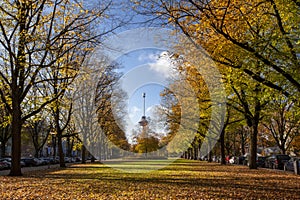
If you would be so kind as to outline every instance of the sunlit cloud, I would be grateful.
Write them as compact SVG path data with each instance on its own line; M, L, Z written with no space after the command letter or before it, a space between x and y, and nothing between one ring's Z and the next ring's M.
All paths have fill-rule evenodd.
M163 52L159 55L156 55L155 60L154 58L153 62L149 63L150 69L158 73L164 77L165 78L169 78L175 75L175 71L174 66L172 63L169 55L168 52Z
M153 115L154 111L155 113L156 107L158 105L154 105L149 107L146 109L146 114L149 115Z
M140 114L142 110L139 108L135 106L134 106L132 107L131 107L129 111L129 115L130 119L134 120L134 118L136 118L138 114Z
M155 52L151 53L142 53L138 56L138 60L140 61L147 62L154 62L159 58L160 54L160 52Z

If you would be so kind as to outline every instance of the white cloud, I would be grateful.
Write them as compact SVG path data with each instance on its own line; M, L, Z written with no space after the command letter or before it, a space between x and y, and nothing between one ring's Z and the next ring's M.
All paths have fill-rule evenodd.
M148 107L146 110L146 113L151 113L153 109L153 106L150 106L152 107Z
M157 105L152 105L154 106L151 106L146 109L146 113L148 116L152 116L154 111L155 111Z
M168 52L162 52L158 57L156 54L156 57L153 61L154 62L149 63L150 69L158 73L164 77L165 78L169 78L175 75L176 74L175 71L174 66L171 62L171 60L169 57L169 56Z
M166 51L162 51L164 52L145 53L140 54L137 59L141 62L147 63L150 67L150 70L155 71L153 72L157 73L164 78L168 78L176 76L176 72L170 58L170 54Z
M141 109L135 106L134 106L132 107L131 107L129 112L129 116L131 120L135 118L136 118L136 117L141 111Z
M156 53L143 53L139 55L138 60L141 61L150 62L154 62L159 58L159 54L158 52Z

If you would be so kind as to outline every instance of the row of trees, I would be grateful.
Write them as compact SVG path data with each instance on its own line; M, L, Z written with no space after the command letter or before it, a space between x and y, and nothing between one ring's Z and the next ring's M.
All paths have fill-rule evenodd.
M198 133L190 148L196 149L205 143L209 152L219 134L220 152L224 163L227 138L242 128L249 132L250 150L251 157L250 168L256 168L257 143L263 139L270 141L267 134L257 137L262 129L270 133L284 154L299 135L299 93L300 89L299 56L299 0L248 0L244 2L234 0L166 1L146 0L148 1L132 1L139 14L155 16L160 24L167 25L184 34L187 38L179 38L178 44L171 44L174 51L171 58L176 66L180 76L170 84L169 89L162 94L164 103L162 113L167 120L170 133L164 140L181 140L175 134L179 129L182 134ZM56 134L61 167L65 166L62 148L62 139L80 134L83 144L88 145L93 154L101 155L102 147L108 144L107 137L123 149L130 149L126 139L122 120L124 115L122 100L125 94L120 90L116 90L119 74L115 73L116 66L98 55L90 56L96 46L101 43L102 37L119 27L123 22L100 26L107 18L109 9L113 6L113 2L103 2L87 9L83 4L73 0L4 0L0 6L0 61L1 133L0 137L2 146L12 137L12 167L10 175L22 175L20 165L22 132L26 127L42 127L38 123L46 123L44 131L49 134L52 130ZM189 107L183 112L182 105L190 105L192 92L196 96L199 111ZM221 80L210 84L203 77L203 72L213 80L216 75ZM216 115L213 109L226 106L226 115L222 112ZM221 76L212 72L212 63L208 60L213 60ZM192 86L192 91L188 91L179 83L183 81ZM223 87L225 92L213 91L214 87ZM33 137L34 145L40 146L46 139L38 143ZM174 150L182 150L180 147L169 145ZM180 96L171 89L182 91ZM242 146L246 140L242 133ZM42 132L33 128L32 132ZM187 122L184 128L182 121ZM91 92L91 88L95 88L95 92Z
M144 2L135 1L137 10L143 14L160 16L160 23L173 26L179 32L183 33L186 37L181 39L180 44L174 44L176 53L182 57L184 61L177 62L178 70L182 74L181 79L176 80L171 85L175 85L177 81L188 81L197 94L200 109L199 118L202 119L197 131L199 135L193 143L191 148L196 148L208 137L206 133L210 122L216 125L223 124L216 132L220 133L220 150L222 157L222 163L225 163L225 150L226 146L224 138L239 131L238 127L245 127L249 131L250 151L251 156L250 163L250 168L256 168L257 142L263 138L268 141L273 137L275 142L285 154L287 149L289 149L295 138L299 136L299 93L300 89L299 64L299 15L300 5L298 0L284 0L251 0L241 1L229 0L195 1L191 0L183 1L155 1L149 0ZM204 68L209 72L210 63L202 62L208 58L214 61L221 75L222 82L227 93L226 97L227 115L222 118L210 119L208 117L213 107L225 102L212 101L209 95L213 95L212 90L207 88L207 80L202 80L200 71ZM170 134L175 133L180 121L179 103L174 102L171 106L168 102L172 113L167 113L170 123ZM173 100L175 95L167 90L163 95L166 99ZM260 130L266 134L259 136ZM243 144L244 140L239 142Z
M74 105L81 94L76 89L80 88L78 80L84 81L81 71L88 61L88 56L101 41L103 36L121 26L122 21L117 22L111 18L113 22L100 28L99 24L105 24L108 10L113 6L113 2L95 2L94 6L85 7L82 3L74 0L4 0L0 6L0 65L1 129L1 146L3 152L8 139L12 139L12 165L10 175L15 176L21 175L21 168L20 164L22 132L32 133L33 145L38 149L46 142L50 132L54 132L57 139L58 150L61 166L64 167L64 157L62 147L62 139L78 135L80 129L77 127L75 110L79 108ZM102 98L107 98L108 90L103 93L99 93L98 104ZM99 87L110 87L110 83L101 83L98 76ZM45 138L36 137L39 132L46 132ZM112 75L103 71L102 76L108 76ZM103 109L99 108L99 115L103 115ZM93 66L105 69L103 62L101 66ZM115 69L109 68L110 72ZM115 76L110 78L114 80Z

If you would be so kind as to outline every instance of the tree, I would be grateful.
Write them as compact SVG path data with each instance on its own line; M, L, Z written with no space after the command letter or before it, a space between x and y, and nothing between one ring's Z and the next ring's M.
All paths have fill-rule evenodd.
M199 127L199 116L201 117L201 114L199 112L199 102L196 102L198 97L193 95L194 92L192 88L183 83L186 81L183 76L177 79L170 82L167 89L166 89L161 93L162 101L159 111L163 120L165 121L167 136L164 140L168 139L167 149L170 154L177 155L181 155L189 148L195 137L198 133L198 139L205 137L205 132L200 131L202 127ZM205 125L205 118L202 118L204 120L200 123ZM205 128L207 132L207 125Z
M75 66L81 55L77 54L76 58L71 60L65 54L75 49L81 49L85 48L87 43L98 42L99 37L104 33L96 34L92 32L93 24L99 20L108 6L93 11L85 10L81 4L72 1L64 0L30 0L26 1L20 0L13 1L5 0L0 7L0 29L1 33L0 42L1 48L4 52L1 56L1 66L0 79L2 86L0 92L1 99L12 118L12 166L10 175L15 176L21 175L20 156L21 158L21 129L25 121L41 111L47 105L57 100L64 91L46 97L41 89L38 94L40 100L33 109L28 110L23 107L31 101L28 95L33 86L37 88L45 86L49 80L49 76L45 76L46 72L54 66L60 66L60 71L67 71L70 67ZM60 79L64 79L64 73L62 73ZM64 63L64 65L59 65L59 63Z
M230 105L239 112L243 114L247 125L250 129L250 150L249 169L256 169L257 167L256 163L257 151L257 142L259 127L262 117L262 111L266 106L270 100L269 96L265 96L266 88L261 84L251 81L253 80L247 80L240 77L246 74L243 73L239 73L234 75L229 75L229 82L233 92L231 100Z
M48 124L48 122L44 119L30 119L32 120L28 120L26 125L26 129L30 135L32 139L33 144L35 151L35 156L37 159L40 155L40 153L47 141L50 133L52 129L52 126Z
M142 116L142 119L133 131L133 138L135 142L132 148L132 152L144 154L147 159L148 155L152 155L156 154L156 156L162 156L157 151L161 149L159 148L163 148L166 146L161 146L161 136L160 134L156 132L156 120L153 119L149 117ZM153 152L152 154L150 153Z
M208 154L211 158L211 153L210 152L213 146L217 141L223 127L225 115L225 95L222 90L222 83L220 79L216 80L220 76L215 70L211 70L210 67L212 63L211 60L204 58L199 54L195 53L192 49L185 47L190 47L189 44L182 41L182 43L178 44L175 49L176 53L173 54L173 58L174 67L177 71L178 75L175 75L169 85L169 89L167 89L161 94L164 98L162 107L168 123L170 123L169 127L174 127L176 131L180 130L181 133L171 132L171 134L183 135L181 139L185 139L185 135L194 134L190 144L188 154L191 154L191 157L195 159L201 154ZM179 149L175 150L176 143L183 143L178 140L172 148L176 151L184 149Z
M108 140L106 143L108 144L108 147L112 147L115 146L124 150L129 150L130 146L126 137L125 132L126 126L126 122L124 121L126 113L126 107L125 103L127 96L125 92L120 88L119 81L121 74L116 71L120 67L116 62L110 65L106 65L102 70L100 75L97 80L96 97L95 97L97 112L98 119L98 123L101 129ZM120 153L124 151L118 152Z
M70 87L77 77L81 66L84 64L87 55L91 50L88 45L82 45L80 49L75 48L65 53L64 60L58 63L53 64L51 68L47 70L45 74L49 79L46 86L44 84L44 94L47 96L60 96L47 106L52 116L51 118L55 131L57 140L58 148L58 153L61 167L65 167L64 155L63 148L63 138L69 139L70 135L69 136L66 130L70 125L73 109L72 95L72 91Z
M220 1L199 1L189 0L187 1L148 1L137 6L141 13L158 15L168 23L175 25L178 28L189 38L193 41L196 47L204 48L215 61L243 71L255 80L282 93L292 98L290 94L299 93L299 52L298 38L299 32L299 19L298 15L299 9L299 4L292 0L285 1L281 0L272 0L268 1L256 0L248 0L245 2L228 0ZM255 60L261 62L264 66L263 68L257 65L249 64L249 60ZM286 88L286 83L290 86Z
M291 145L291 150L292 150L294 154L299 155L300 153L300 134L298 134L294 139Z
M155 151L157 151L159 148L159 139L153 136L150 136L145 138L143 137L138 137L137 140L137 145L135 147L135 152L140 153L149 153Z
M271 134L277 145L280 149L284 155L290 147L290 145L293 141L295 137L299 134L300 122L299 108L296 107L295 104L282 97L274 98L274 99L269 106L268 112L267 110L268 115L265 119L263 124Z
M102 55L97 54L96 58L92 56L85 64L85 66L79 75L73 86L74 90L74 94L73 98L74 104L74 120L81 139L84 145L83 150L83 156L82 161L85 162L84 153L86 147L93 156L98 156L100 160L107 157L107 151L109 140L120 148L127 150L129 146L127 139L123 130L125 129L124 116L125 113L124 108L124 102L126 99L126 95L119 89L117 84L120 74L116 72L120 65L113 63L110 66L108 60Z
M227 155L229 155L228 145L227 145L230 141L228 140L230 140L228 136L230 135L228 129L231 127L229 126L234 126L235 124L244 120L244 117L240 116L240 113L239 113L233 108L227 105L227 109L226 110L227 112L223 127L222 128L220 135L220 139L219 140L220 144L221 164L226 164L225 153L226 155L225 150L227 146ZM235 140L235 137L234 138Z
M80 72L77 78L73 84L74 92L73 90L73 95L72 100L73 98L74 109L73 116L76 128L79 134L79 137L82 142L82 163L86 163L86 145L90 146L93 141L98 139L102 139L100 134L96 111L96 105L95 101L96 95L96 88L97 78L101 70L97 69L89 68L89 66L84 66ZM91 66L95 67L95 66L99 65L99 68L102 68L102 63L94 62ZM84 84L81 83L84 81Z
M11 118L8 115L8 113L5 107L4 106L0 106L0 137L1 149L0 147L1 152L0 156L3 157L6 155L6 145L7 143L11 137L11 121L10 123Z
M239 97L242 102L247 124L254 129L251 135L252 147L252 162L255 163L256 155L255 149L257 137L257 129L262 107L259 98L267 93L266 89L260 90L265 86L278 91L296 102L298 98L300 90L299 74L299 19L298 15L299 9L299 2L291 0L287 1L277 0L264 1L260 0L235 1L229 0L219 1L215 0L211 1L198 1L190 0L186 1L149 1L139 4L136 2L137 7L141 13L150 14L155 14L161 17L166 24L172 24L188 37L188 38L200 52L204 48L207 53L206 55L211 58L220 65L236 69L259 83L247 87L252 87L252 91L257 93L253 112L249 108L250 104L246 103L246 93L242 90L235 92ZM255 168L255 164L250 164L250 168ZM264 94L260 96L258 94L263 92Z
M60 167L66 167L64 159L65 155L63 149L63 138L69 138L70 136L66 131L70 123L72 114L72 103L70 99L65 98L63 94L62 94L60 98L55 101L52 105L50 105L53 123L55 127L55 131L57 140L58 150L58 154L60 163ZM56 88L55 90L54 88L54 92L57 92Z
M78 142L78 132L75 125L73 116L71 120L68 124L67 128L66 128L64 137L66 138L66 147L67 145L66 151L66 155L67 157L71 157L73 156L72 152L75 148L76 150L76 142Z

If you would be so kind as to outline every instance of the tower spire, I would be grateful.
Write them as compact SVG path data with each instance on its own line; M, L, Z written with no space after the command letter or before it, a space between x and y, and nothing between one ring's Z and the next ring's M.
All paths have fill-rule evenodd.
M145 103L146 93L144 91L143 96L143 116L145 116Z
M140 122L139 121L140 126L144 127L147 126L148 122L146 118L145 111L145 103L146 93L144 93L142 94L143 100L143 115Z

